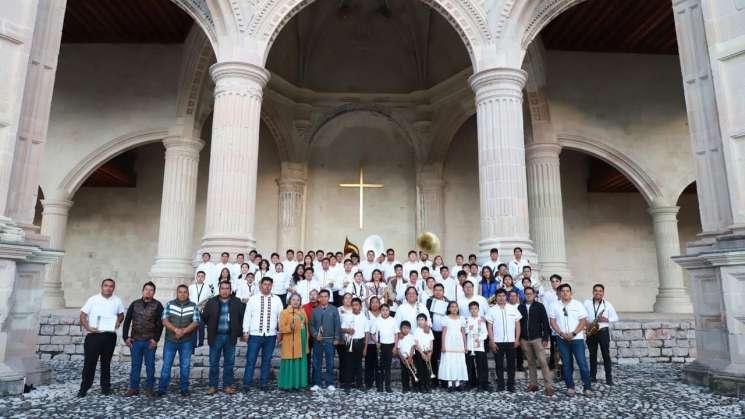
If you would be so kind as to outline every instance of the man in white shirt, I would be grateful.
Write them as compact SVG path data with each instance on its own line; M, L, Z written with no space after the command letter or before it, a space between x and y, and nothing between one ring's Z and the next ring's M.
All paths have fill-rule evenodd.
M363 273L363 277L365 281L371 281L372 271L375 269L379 269L379 264L375 260L375 255L373 251L369 250L366 254L366 260L360 262L359 267L360 271Z
M573 376L574 368L572 358L576 361L579 367L585 395L589 397L592 393L589 369L585 355L585 330L587 326L587 313L582 303L573 299L571 285L563 284L558 287L560 298L549 310L549 316L551 327L558 336L558 345L563 365L563 375L569 397L576 394Z
M282 262L285 272L291 277L294 273L296 268L299 263L295 258L295 252L291 249L286 250L286 259Z
M354 281L354 276L357 271L353 269L353 265L351 259L346 259L344 262L344 267L342 272L335 277L335 283L333 291L333 304L339 308L342 304L342 300L343 294L348 286Z
M417 316L422 313L427 317L427 322L431 322L429 311L425 305L419 301L419 296L417 290L413 287L408 287L403 294L405 297L405 301L400 304L395 315L397 326L400 329L401 322L405 320L411 322L412 332L416 330L417 326Z
M363 278L363 273L359 271L354 274L354 278L352 282L347 287L344 291L344 293L350 293L353 298L358 298L362 301L366 301L367 295L367 286Z
M290 283L290 279L288 274L284 270L284 265L279 261L274 267L275 271L272 275L273 282L272 291L273 294L278 296L282 302L285 308L287 304L286 299L288 290Z
M498 267L500 264L498 257L499 256L499 252L497 248L493 248L491 249L490 250L490 256L489 254L490 259L486 262L485 262L483 266L488 266L496 276L498 269Z
M408 259L403 265L403 273L405 277L409 276L411 271L416 271L419 276L422 265L418 259L417 260L417 255L416 251L412 250L408 254ZM415 324L412 324L412 327L415 327Z
M240 274L240 265L236 271L234 264L228 262L230 256L228 252L222 252L220 262L215 265L215 271L218 273L214 281L213 285L216 290L218 289L217 285L220 280L220 275L223 269L227 268L230 271L231 279L237 278L237 275Z
M313 290L320 291L321 289L320 283L314 278L314 272L312 268L309 267L304 270L304 275L303 279L298 282L295 287L295 292L300 295L302 304L310 303L310 291Z
M235 263L232 263L233 268L231 271L231 279L235 279L241 272L241 267L245 261L245 255L241 253L240 253L236 255L236 259ZM219 294L219 289L218 292Z
M463 297L463 292L457 278L452 277L447 267L444 266L440 268L441 277L443 278L441 283L443 284L445 291L445 297L450 301L456 301L457 303L458 297ZM468 312L466 309L466 315Z
M189 291L189 299L196 304L202 309L207 300L217 294L215 290L207 284L205 282L206 276L204 271L198 271L195 279L195 283L190 285L188 289ZM196 331L193 335L192 345L194 348L203 346L205 334L205 327L204 322L200 321Z
M100 356L101 361L100 382L102 394L107 395L111 394L110 365L116 343L116 331L124 320L124 308L121 300L113 294L115 287L114 279L104 279L101 284L101 292L89 298L81 309L79 318L81 325L86 333L84 344L84 363L80 388L77 397L85 397L93 382L97 363Z
M381 315L374 320L375 324L373 328L373 332L376 340L380 345L379 350L381 354L381 369L383 374L382 381L384 383L386 392L391 393L391 364L393 353L397 339L398 333L397 323L393 317L390 317L390 307L384 304L381 308ZM378 388L380 389L381 384L378 384Z
M481 280L481 276L479 270L479 266L475 263L468 265L469 268L468 273L468 277L467 279L473 283L473 284L478 285Z
M519 284L519 288L524 291L524 287L523 280L526 279L530 280L530 286L533 287L537 285L534 281L532 275L532 269L530 265L526 265L522 267L522 271L519 279L516 280L515 285L518 286Z
M387 280L395 275L395 266L401 262L396 260L395 253L394 249L390 248L386 252L386 259L381 265L381 269L383 273L384 280L388 281Z
M420 264L423 266L431 267L432 263L429 259L429 255L426 253L420 250L419 254Z
M279 297L271 293L272 287L272 278L264 277L260 285L260 293L251 297L247 304L243 321L243 341L248 343L247 348L247 358L243 381L243 385L246 390L250 389L253 379L257 359L260 351L262 358L259 385L262 391L268 391L268 382L271 365L271 360L277 340L277 333L280 313L284 309Z
M195 271L195 277L197 272L202 271L205 273L205 279L207 284L212 284L216 291L217 290L216 286L218 280L219 272L216 272L215 264L211 262L211 254L205 251L202 255L202 261L197 267Z
M431 319L431 328L434 336L433 349L431 361L431 365L434 371L438 371L440 359L441 357L443 322L446 317L448 301L445 297L443 284L436 284L433 289L433 296L429 298L425 304L430 313ZM445 380L440 380L440 386L445 387L446 385Z
M450 270L455 276L461 270L463 270L464 258L462 254L458 254L457 256L456 254L456 261L455 266L454 264Z
M470 266L475 264L478 272L480 270L480 266L478 265L477 258L476 254L470 254L468 257L467 264Z
M488 325L488 338L491 349L495 354L496 371L497 381L497 391L504 391L505 387L504 374L504 362L506 356L507 370L507 378L506 387L508 392L515 392L515 382L516 350L519 346L521 333L520 324L521 315L516 306L507 304L507 297L504 289L499 289L496 294L497 298L497 304L489 309L486 318Z
M508 266L509 272L513 278L518 278L519 274L521 274L524 266L530 266L530 262L527 258L523 258L523 250L519 247L515 247L513 251L514 258L509 262Z
M539 293L539 300L544 306L549 315L554 304L558 302L558 288L561 284L562 280L561 276L557 274L552 274L549 280L550 286L540 290ZM558 348L558 336L552 329L550 343L550 353L548 366L552 370L557 370L559 353ZM562 372L559 370L554 372L557 378L561 377Z
M321 289L327 289L331 293L335 287L336 277L335 273L331 270L330 265L330 260L327 258L323 258L321 264L321 269L314 274L320 285Z
M470 280L466 280L463 285L462 288L464 296L458 300L459 310L461 317L466 318L470 317L470 310L469 306L471 302L476 301L479 305L479 315L485 318L489 306L487 300L474 292L474 285Z
M618 321L619 317L616 311L610 302L604 299L604 293L605 289L603 284L595 284L593 287L593 298L585 300L584 305L588 316L587 320L588 324L591 325L597 320L598 328L591 336L588 332L587 344L590 356L590 375L592 383L596 381L597 365L597 353L598 345L600 346L605 372L605 377L607 385L613 385L612 374L612 365L609 351L610 335L610 324ZM588 331L593 329L589 326Z

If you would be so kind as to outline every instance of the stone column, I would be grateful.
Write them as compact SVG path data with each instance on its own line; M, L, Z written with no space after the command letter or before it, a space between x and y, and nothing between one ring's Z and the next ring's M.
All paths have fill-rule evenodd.
M693 312L692 304L685 287L682 270L671 258L680 255L680 247L677 217L679 206L657 206L648 209L652 217L655 240L659 281L659 288L657 297L653 310L658 313L684 313L688 314Z
M191 264L198 172L199 154L204 145L201 139L176 136L166 138L163 142L166 150L158 246L158 252L150 273L159 289L159 295L172 296L177 285L181 283L189 283L192 279L194 270Z
M282 162L280 177L277 182L279 188L277 246L277 251L281 254L288 249L296 250L302 248L302 237L304 222L305 195L307 176L307 167L306 163L290 162Z
M74 202L67 199L58 199L50 198L42 200L43 208L43 214L41 230L42 235L49 237L49 246L51 249L62 250L64 246L64 242L69 212ZM65 308L65 304L63 288L61 280L61 274L62 258L59 261L48 266L44 282L44 295L42 305L42 309L56 309Z
M523 70L515 68L493 68L475 73L469 80L476 97L478 136L478 149L481 229L480 252L482 259L488 258L489 248L498 248L503 259L511 257L512 249L517 246L522 247L525 255L535 263L535 254L529 235L528 208L523 125L522 90L526 80L526 74Z
M28 232L39 231L33 225L39 182L40 172L39 168L46 140L61 37L62 26L67 0L40 0L38 10L36 27L34 31L31 57L29 61L20 118L8 205L8 216L27 231L27 238L29 238Z
M242 62L218 62L209 69L216 84L210 162L205 228L201 250L216 254L226 250L232 254L246 251L255 247L254 229L260 113L263 90L271 74L262 67Z
M418 190L417 209L417 235L427 232L431 232L437 235L444 244L445 225L444 192L443 167L442 163L432 163L420 166L417 175L417 186ZM444 254L444 248L440 248L440 255Z
M559 156L561 148L558 143L533 143L526 148L528 197L530 218L530 227L536 251L540 256L541 263L540 267L543 275L547 277L553 274L558 274L567 280L570 276L566 257L564 225Z

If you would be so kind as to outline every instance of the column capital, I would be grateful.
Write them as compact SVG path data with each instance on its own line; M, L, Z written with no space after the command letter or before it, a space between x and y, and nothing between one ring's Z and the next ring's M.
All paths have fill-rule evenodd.
M526 157L528 160L533 159L549 157L550 158L557 158L563 148L557 143L550 143L540 142L538 143L532 143L526 146Z
M196 138L180 136L169 136L162 141L166 150L177 149L179 150L196 152L197 153L201 151L205 144L203 140Z
M503 67L498 67L480 71L474 74L469 78L469 82L476 96L477 101L496 96L516 96L522 99L522 89L524 88L527 78L527 73L523 70L519 68Z
M215 94L225 91L242 91L246 90L246 82L254 84L253 88L259 89L259 93L266 85L270 77L270 72L263 67L244 62L232 61L225 61L213 64L210 68L210 73L216 85Z
M679 206L655 206L648 208L648 213L656 220L661 220L668 219L672 221L677 221L677 218L676 218L680 208Z
M53 215L67 215L73 204L73 200L64 199L60 199L49 198L41 200L43 207L43 214L44 216L52 214Z

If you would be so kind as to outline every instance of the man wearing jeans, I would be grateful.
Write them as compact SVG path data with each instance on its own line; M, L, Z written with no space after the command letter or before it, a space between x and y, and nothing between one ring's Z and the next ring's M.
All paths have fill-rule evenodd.
M326 363L326 369L325 382L328 390L334 391L334 344L341 341L341 325L339 313L336 307L329 304L330 292L326 289L322 289L318 295L318 306L314 308L311 316L310 327L311 336L314 340L313 347L313 385L310 391L319 391L322 385L322 379L321 370L324 358Z
M161 319L163 311L162 303L154 299L156 288L154 282L148 282L143 285L142 292L142 298L131 303L127 311L124 322L122 336L126 344L130 348L131 360L130 383L126 396L134 396L139 394L141 368L144 359L147 379L144 392L146 396L152 396L155 377L155 351L163 329ZM130 325L132 326L130 335Z
M564 380L567 387L567 393L570 397L575 395L575 386L573 376L573 367L572 356L576 360L579 367L585 395L591 396L591 386L590 375L585 354L585 334L587 313L582 303L572 298L572 290L570 284L563 284L558 287L559 299L549 310L550 325L558 336L558 345L563 367Z
M243 384L245 390L249 390L252 384L255 367L260 350L262 356L259 386L262 391L267 391L271 364L271 360L277 339L278 323L280 314L283 309L283 304L279 297L271 293L273 281L269 276L261 279L260 293L250 297L246 307L242 325L243 336L242 340L247 343L247 360L244 373Z
M178 351L179 357L180 381L180 395L188 396L190 365L192 350L192 335L195 331L200 321L200 313L197 305L189 300L188 286L182 284L178 286L176 292L177 298L167 303L162 316L162 323L166 330L166 336L163 354L163 364L159 384L158 397L165 395L169 386L172 364Z
M217 392L219 377L220 359L223 358L223 392L227 394L233 394L237 391L233 386L235 358L235 347L237 340L242 334L242 322L245 310L245 306L239 298L231 295L231 283L224 281L219 284L219 295L208 300L205 306L202 318L203 323L207 325L209 350L209 380L207 393L211 395Z

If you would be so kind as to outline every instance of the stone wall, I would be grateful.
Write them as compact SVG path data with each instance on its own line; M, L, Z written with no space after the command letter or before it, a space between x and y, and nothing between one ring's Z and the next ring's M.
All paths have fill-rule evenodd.
M627 320L616 323L612 331L611 353L614 363L623 364L656 363L690 363L696 358L695 332L693 320L689 319ZM79 321L73 314L45 314L41 316L37 349L37 354L42 361L57 360L83 360L83 335ZM208 356L208 348L205 340L205 347L198 348L192 359L191 377L196 378L207 378L209 361ZM242 376L246 360L246 344L239 342L236 354L236 376ZM113 357L115 362L129 362L129 350L120 340ZM276 353L272 364L277 368L279 361ZM172 374L177 377L178 369L172 369ZM156 372L160 371L160 354ZM162 350L162 343L158 348Z

